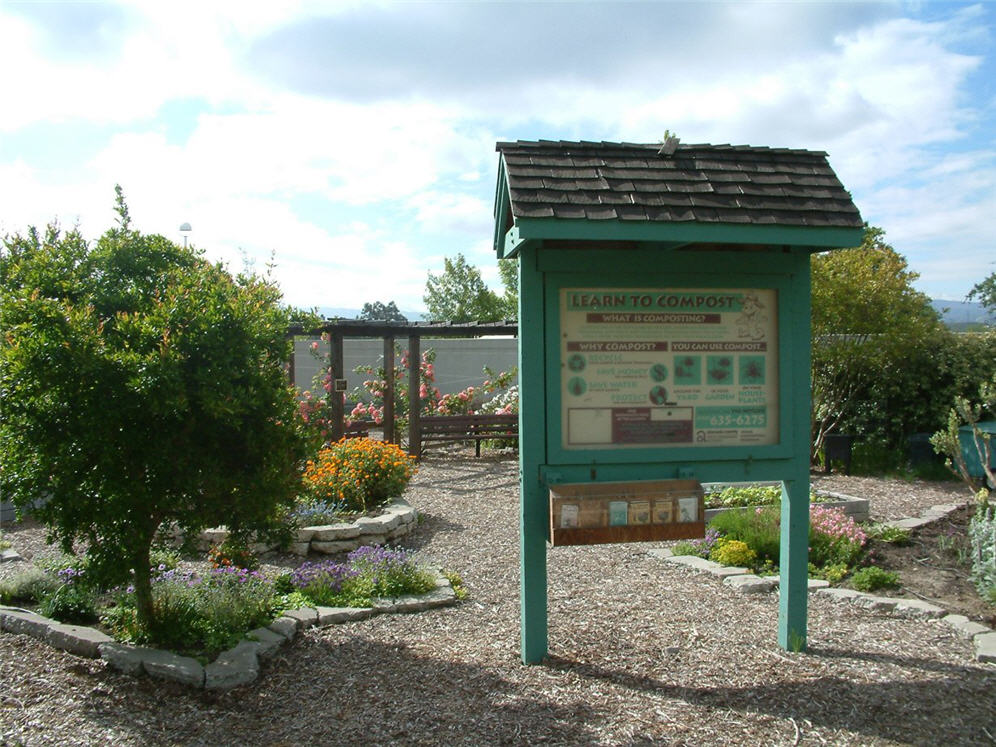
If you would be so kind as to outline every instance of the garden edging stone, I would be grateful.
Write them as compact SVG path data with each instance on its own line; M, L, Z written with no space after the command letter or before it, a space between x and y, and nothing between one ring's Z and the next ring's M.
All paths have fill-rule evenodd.
M418 519L418 511L402 498L396 498L380 508L381 513L375 516L365 516L350 522L303 527L298 529L294 540L288 548L292 554L306 556L310 553L333 554L349 552L363 545L385 545L408 534ZM228 531L223 526L201 531L197 539L198 548L205 552L213 545L219 545L228 537ZM258 544L253 547L255 552L261 553L274 550L275 546ZM177 542L182 538L176 537Z
M267 659L282 645L291 640L303 629L357 621L377 614L418 612L456 603L456 594L449 581L437 572L435 576L435 588L425 594L386 599L375 599L372 607L358 608L309 607L286 611L268 626L251 631L234 647L218 655L214 662L204 665L192 658L157 649L116 642L101 631L84 626L68 625L20 608L0 606L0 629L12 633L29 635L67 652L89 658L101 658L114 668L126 674L137 675L145 674L203 689L229 689L252 682L259 676L259 659Z

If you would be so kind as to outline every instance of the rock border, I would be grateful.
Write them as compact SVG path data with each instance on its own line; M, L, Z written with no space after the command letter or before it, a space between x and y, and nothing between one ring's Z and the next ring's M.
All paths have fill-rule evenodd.
M970 620L964 615L952 614L943 608L921 600L879 596L850 589L833 587L824 579L808 579L808 592L819 594L838 603L849 604L873 611L890 613L896 616L914 619L937 619L973 641L975 661L996 664L996 632L984 625ZM669 548L648 550L648 554L671 564L681 566L720 578L723 584L745 594L768 593L779 589L779 577L759 577L745 568L726 566L695 555L674 555ZM965 504L942 504L930 507L920 517L888 521L882 524L913 530L944 518Z
M448 579L436 571L435 589L423 594L388 599L374 598L372 607L356 608L305 607L286 611L269 625L252 631L234 647L219 654L213 662L203 665L195 659L167 651L117 642L103 632L90 627L64 624L21 608L0 606L0 630L12 633L30 635L58 649L86 658L100 658L119 671L134 675L144 674L207 690L226 690L250 683L259 677L260 661L272 657L280 646L293 640L298 634L311 627L322 627L365 619L377 614L419 612L456 603L456 593Z
M380 546L393 542L410 533L417 526L418 511L406 501L399 497L384 505L379 515L361 517L351 522L303 527L297 530L295 541L286 549L293 554L306 557L309 553L330 554L349 552L361 546L375 545ZM219 544L227 538L228 532L224 526L203 531L197 536L198 551L207 552L211 546ZM271 545L257 544L252 548L255 553L260 554L278 549ZM174 538L179 542L180 536Z

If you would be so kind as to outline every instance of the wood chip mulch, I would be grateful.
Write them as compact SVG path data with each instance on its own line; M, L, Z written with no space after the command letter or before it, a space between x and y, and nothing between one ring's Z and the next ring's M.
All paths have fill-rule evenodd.
M446 454L427 457L405 496L426 518L407 540L425 562L460 573L471 597L459 606L412 615L390 615L305 633L268 663L257 682L224 694L196 691L169 683L119 674L102 663L66 655L24 635L0 634L0 744L247 745L408 744L662 744L879 745L912 744L978 745L996 743L996 666L974 662L971 643L937 621L907 620L810 597L808 653L786 653L776 644L777 595L742 595L715 580L664 564L646 553L654 544L553 548L549 553L550 659L543 665L523 666L519 659L517 464L514 459ZM885 485L835 476L819 482L828 489L872 499L872 518L900 518L958 498L928 484ZM8 540L38 550L39 532L4 527Z

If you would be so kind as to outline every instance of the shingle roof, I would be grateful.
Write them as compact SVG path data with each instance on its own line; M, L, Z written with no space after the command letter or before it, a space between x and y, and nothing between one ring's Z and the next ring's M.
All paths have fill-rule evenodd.
M666 222L723 223L852 228L864 226L859 211L829 165L825 152L776 148L703 144L678 146L673 155L659 155L660 144L590 142L520 141L496 143L505 165L512 215L516 218L539 218Z

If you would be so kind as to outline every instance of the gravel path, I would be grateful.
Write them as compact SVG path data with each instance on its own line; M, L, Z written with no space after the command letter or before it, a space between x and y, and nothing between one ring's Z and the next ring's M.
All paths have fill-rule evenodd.
M427 517L409 543L424 560L462 574L471 598L459 606L413 615L387 616L306 633L268 664L257 682L225 694L205 693L154 680L121 675L96 662L63 654L27 637L0 633L0 744L183 744L306 745L388 743L411 744L805 744L990 744L996 737L996 667L973 662L971 644L937 622L906 620L810 598L810 652L790 654L776 645L777 599L775 595L744 596L712 580L648 557L649 544L556 548L549 552L551 657L546 665L526 667L519 663L517 471L514 460L428 457L405 497ZM927 484L898 483L871 497L873 518L897 518L952 499ZM859 477L819 480L828 489L861 496ZM5 530L15 546L37 532Z

